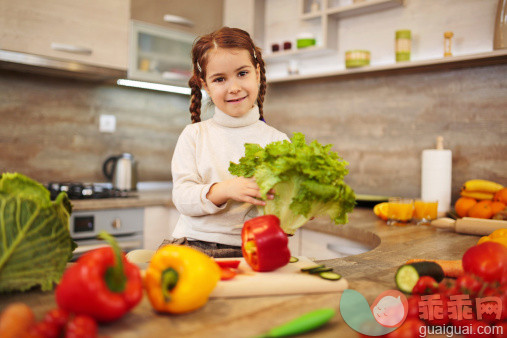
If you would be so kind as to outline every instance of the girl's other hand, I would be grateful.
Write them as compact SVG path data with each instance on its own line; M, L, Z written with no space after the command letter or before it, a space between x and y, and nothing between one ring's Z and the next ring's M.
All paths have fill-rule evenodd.
M260 190L254 178L237 177L232 179L220 182L213 185L207 195L208 199L218 206L221 205L230 199L240 202L250 203L254 205L263 206L267 203L261 199ZM273 200L274 196L271 190L266 197Z

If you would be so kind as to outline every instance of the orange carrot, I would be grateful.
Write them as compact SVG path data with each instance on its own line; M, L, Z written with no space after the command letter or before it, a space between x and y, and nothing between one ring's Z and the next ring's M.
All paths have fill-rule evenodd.
M434 262L438 264L442 267L444 274L447 277L457 278L461 276L464 272L461 260L441 260L435 259L437 260L425 259L410 259L405 263L408 264L419 262Z

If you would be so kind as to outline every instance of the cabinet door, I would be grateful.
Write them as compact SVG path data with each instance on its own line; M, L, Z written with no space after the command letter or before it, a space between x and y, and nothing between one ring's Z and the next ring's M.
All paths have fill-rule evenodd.
M157 250L163 241L163 240L172 238L172 235L180 214L175 208L164 207L160 206L154 206L145 208L144 217L144 242L143 249Z
M187 86L192 71L191 56L191 49L195 36L190 34L136 21L132 21L132 28L130 57L128 71L128 77L131 79L152 82L166 83L181 86Z
M128 38L129 2L124 0L43 0L18 0L14 1L1 1L0 8L0 49L51 57L59 59L77 61L92 65L126 70L128 61Z
M183 1L179 0L131 0L131 15L132 19L149 23L198 35L207 34L221 27L223 23L223 0L187 0ZM168 16L173 19L173 22L169 22L163 19ZM175 23L179 20L182 23Z

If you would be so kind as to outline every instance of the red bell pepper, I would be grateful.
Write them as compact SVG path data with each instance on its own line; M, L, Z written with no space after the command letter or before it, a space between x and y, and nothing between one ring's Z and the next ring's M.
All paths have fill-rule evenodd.
M288 246L288 240L287 236L280 226L280 221L278 217L274 215L264 215L249 220L245 222L242 231L242 249L243 255L247 263L251 266L253 270L260 272L272 271L288 264L291 256Z
M143 294L142 278L138 267L127 261L123 253L112 236L106 233L101 233L100 237L106 240L112 246L93 250L80 257L76 263L65 271L61 281L56 290L56 301L60 308L72 313L87 315L100 322L111 322L121 317L141 301Z

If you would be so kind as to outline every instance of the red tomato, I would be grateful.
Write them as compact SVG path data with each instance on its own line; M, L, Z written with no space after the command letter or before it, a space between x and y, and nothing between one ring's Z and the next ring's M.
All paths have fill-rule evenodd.
M504 338L507 332L507 321L504 321L504 322L496 324L492 327L493 329L493 337L496 338Z
M98 329L96 321L92 318L86 315L76 315L73 319L69 321L67 325L65 337L68 338L93 338L97 337Z
M462 260L464 271L482 277L487 282L497 281L502 283L507 283L507 247L499 243L488 241L470 248L464 253Z
M415 285L412 290L412 294L417 294L421 295L437 293L439 286L435 279L429 276L421 276Z
M420 337L424 331L423 327L425 326L424 322L419 319L415 318L407 318L401 326L395 330L387 334L386 337L391 338L409 338Z
M420 317L419 307L419 303L421 300L421 296L419 295L413 295L409 297L407 301L408 305L407 319L410 318L415 318L419 319Z
M441 326L449 324L450 322L449 314L448 309L448 302L449 300L447 296L443 294L440 294L440 300L442 301L442 305L437 308L435 308L433 313L434 317L435 318L426 320L426 322L430 325L437 326Z
M467 294L473 297L477 296L481 290L484 284L481 278L471 274L465 273L457 279L456 284L461 294Z
M58 328L60 330L62 330L65 326L69 318L69 314L68 312L64 310L59 308L55 308L47 312L44 318L45 323L46 322L55 324Z
M42 321L37 323L30 329L28 337L33 337L54 338L58 338L60 335L60 330L56 324L47 322L46 321Z
M235 269L226 267L220 267L221 273L221 280L229 280L235 277L237 273Z
M467 325L469 330L469 334L464 334L464 337L471 338L486 338L490 337L491 338L493 337L491 333L491 328L488 328L489 324L486 323L482 321L474 320L468 320ZM466 332L463 329L462 333ZM470 333L470 329L471 327L471 331Z
M216 260L216 263L222 268L232 268L237 269L240 263L240 260Z

